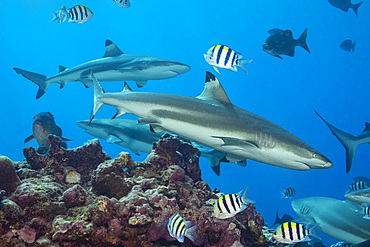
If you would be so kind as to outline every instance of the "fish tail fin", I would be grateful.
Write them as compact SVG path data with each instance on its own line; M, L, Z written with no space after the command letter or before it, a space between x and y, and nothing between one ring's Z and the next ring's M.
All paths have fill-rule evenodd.
M241 199L243 203L243 204L252 203L252 204L256 202L252 200L247 197L248 192L249 188L248 186L247 188L243 195Z
M317 224L309 230L310 232L309 236L310 234L310 236L315 238L321 240L321 238L316 232L317 228L318 230L319 224Z
M360 144L367 143L369 142L369 138L363 138L361 139L356 137L341 130L340 130L329 123L315 111L315 112L325 123L329 128L334 136L339 140L344 147L346 151L346 171L347 173L351 170L352 164L354 160L355 154L357 149Z
M356 15L357 17L358 13L358 8L362 5L363 1L360 2L356 4L353 4L351 8L352 8Z
M100 107L104 104L100 102L100 96L101 96L105 93L103 89L96 78L95 77L91 69L90 71L90 75L93 82L94 96L94 103L93 108L91 113L89 123L87 124L90 124Z
M44 75L28 71L17 68L12 68L17 72L15 73L20 74L24 77L30 80L39 86L39 89L36 96L36 99L40 98L46 91L50 84L50 82L47 82L48 77Z
M282 199L286 197L285 193L283 192L285 191L280 191L282 195L281 198Z
M351 48L353 53L355 50L356 40L354 40Z
M310 51L307 45L306 40L307 36L308 28L306 28L297 41L297 45L300 46L306 50L306 51L310 53Z
M245 64L247 64L253 61L251 60L253 59L242 59L237 61L239 61L238 67L239 66L245 73L249 74L248 73L245 67Z
M278 211L276 211L276 217L274 222L272 226L276 225L281 223L281 219L279 218Z
M59 19L58 15L56 14L58 13L56 13L53 11L52 10L53 18L49 21L52 22Z
M188 228L185 233L185 236L193 242L194 242L194 237L192 235L195 231L197 227L198 226L193 226L189 228Z

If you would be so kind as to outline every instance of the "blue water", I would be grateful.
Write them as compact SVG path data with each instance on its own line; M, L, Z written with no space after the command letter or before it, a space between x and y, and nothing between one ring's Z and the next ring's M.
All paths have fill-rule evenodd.
M367 0L359 9L358 18L351 10L347 13L333 7L326 1L267 0L249 1L225 1L213 0L191 1L169 0L157 1L149 0L131 1L131 8L123 9L111 0L101 1L80 1L0 0L1 89L0 94L0 133L1 153L14 160L24 160L22 149L29 145L37 146L36 141L24 144L24 139L32 133L32 120L34 115L42 111L51 111L66 138L74 139L68 147L76 147L93 138L76 125L76 121L89 118L93 100L93 88L86 89L81 82L69 82L61 91L58 84L53 83L42 98L35 100L38 86L14 72L13 66L50 76L58 73L58 66L72 67L90 60L100 58L104 53L104 43L106 39L112 40L124 53L152 55L172 59L187 64L192 68L189 72L172 79L149 82L139 90L133 82L128 82L133 90L177 94L196 97L203 91L206 69L217 76L233 104L268 119L293 133L330 158L335 166L326 170L295 171L249 161L247 167L240 167L233 163L222 165L220 177L215 176L206 159L201 159L202 176L210 185L228 193L234 193L249 187L249 197L256 201L255 206L269 225L274 221L276 210L297 217L290 205L291 199L281 199L280 191L291 186L297 190L296 198L315 196L324 196L341 199L353 177L362 175L369 177L370 146L366 144L359 146L352 169L348 175L345 171L345 150L324 124L314 113L314 109L335 126L355 136L363 131L365 122L370 120L369 104L370 80L369 43L370 4ZM294 58L286 57L282 60L263 52L262 47L270 28L290 29L297 39L307 26L308 30L307 44L312 54L297 46ZM221 69L219 75L204 60L203 53L215 44L225 44L243 54L245 58L252 58L253 62L247 65L248 75L242 71L234 72ZM48 22L52 17L51 11L58 11L63 4L69 8L79 4L89 7L95 14L92 19L83 24ZM342 51L338 45L345 39L357 40L356 51L352 53ZM127 149L101 141L104 150L112 157ZM95 118L111 118L115 112L114 107L103 105ZM101 82L107 92L122 91L122 82ZM319 232L325 244L329 245L338 241ZM135 161L141 161L147 156L131 154Z

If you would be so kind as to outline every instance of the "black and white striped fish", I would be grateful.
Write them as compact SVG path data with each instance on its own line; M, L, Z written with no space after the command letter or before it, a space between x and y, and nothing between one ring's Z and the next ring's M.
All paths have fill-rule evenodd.
M213 212L213 216L220 219L224 219L229 218L234 216L245 209L246 208L246 204L250 203L254 203L254 201L247 198L248 191L248 187L243 195L241 198L242 191L236 194L227 194L221 197L215 202Z
M362 190L368 188L368 186L366 182L362 181L358 181L358 182L352 184L348 186L348 192L350 192Z
M217 67L223 68L236 72L237 70L236 66L239 66L244 72L248 73L245 67L244 68L245 64L249 63L253 60L251 59L240 59L242 58L242 54L237 52L230 48L226 46L222 45L218 45L211 47L204 55L205 60L219 73Z
M167 223L167 228L170 235L171 236L177 239L180 243L184 243L184 236L185 236L189 239L194 242L194 238L191 234L196 230L196 226L189 227L191 226L191 222L190 221L186 221L178 214L174 214L169 220L168 225Z
M112 0L115 2L121 7L126 8L130 7L130 1L128 0Z
M291 198L295 196L296 192L294 188L292 187L290 187L288 188L283 191L281 191L282 195L281 199L282 198Z
M318 225L310 229L308 229L303 225L298 223L292 222L286 222L278 226L275 230L273 234L273 238L279 242L283 243L290 244L306 241L308 241L311 239L310 236L313 237L320 239L320 237L315 234L315 230L317 229Z
M94 14L90 9L86 7L81 5L77 5L67 10L67 17L69 18L68 22L77 23L83 23L91 19Z
M370 203L365 203L361 205L358 205L358 209L356 214L363 215L364 215L363 218L366 219L370 220Z

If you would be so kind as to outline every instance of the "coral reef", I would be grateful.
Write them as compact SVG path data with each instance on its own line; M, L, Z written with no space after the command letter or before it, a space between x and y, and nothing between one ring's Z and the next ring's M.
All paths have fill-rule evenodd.
M263 218L251 204L242 212L231 218L222 220L212 217L213 206L211 202L218 198L206 182L201 179L201 172L198 164L200 152L188 142L166 134L153 146L153 150L143 162L134 162L128 153L122 152L112 160L105 154L97 140L91 141L76 149L65 149L60 146L61 140L55 136L48 136L51 144L49 154L43 156L36 153L33 147L24 148L24 152L27 162L13 162L21 182L12 190L5 190L2 194L9 192L9 197L3 201L0 213L0 246L154 246L172 246L180 244L167 232L167 222L175 212L198 227L194 234L194 243L187 238L183 246L269 246L262 232Z

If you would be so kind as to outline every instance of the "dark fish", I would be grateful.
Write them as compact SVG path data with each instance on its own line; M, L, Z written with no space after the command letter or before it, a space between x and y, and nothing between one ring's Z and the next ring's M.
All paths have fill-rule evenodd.
M39 146L36 151L40 154L47 154L49 150L50 143L48 139L48 135L51 134L58 136L64 141L72 141L70 140L62 137L62 132L61 128L56 125L54 119L53 115L49 112L42 112L35 115L34 118L32 126L33 134L27 138L26 138L24 142L26 143L32 140L36 139L39 145ZM62 141L62 146L66 148L66 143Z
M292 31L290 30L272 29L267 32L270 34L263 45L263 50L269 54L277 57L281 59L283 58L279 55L287 55L293 58L295 50L295 46L300 46L310 53L310 51L306 43L307 32L308 31L307 27L297 41L293 38Z
M345 40L340 44L340 48L344 50L345 51L352 52L350 51L354 52L355 50L356 41L351 42L353 41L349 39L347 39Z
M358 9L361 5L364 2L362 1L356 4L352 4L351 1L352 0L328 0L329 3L333 6L342 10L346 12L348 12L348 9L352 8L356 15L357 16Z
M294 220L290 215L284 214L282 218L280 220L278 213L278 211L276 211L276 217L275 221L272 226L279 224L282 224L286 222L292 221Z
M294 188L292 187L290 187L288 188L283 191L281 191L282 195L281 199L282 198L291 198L295 196L296 192Z

